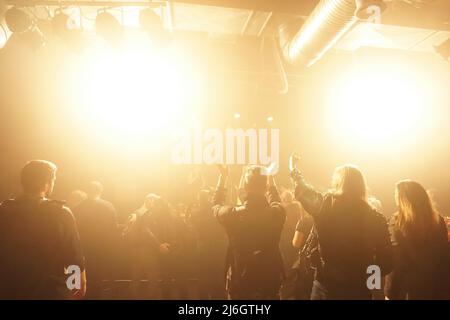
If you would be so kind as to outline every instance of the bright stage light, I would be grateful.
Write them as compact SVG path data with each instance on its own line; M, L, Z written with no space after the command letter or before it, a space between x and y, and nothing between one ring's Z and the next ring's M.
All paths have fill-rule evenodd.
M432 108L429 108L433 101L430 97L430 85L416 74L398 66L386 66L382 68L378 65L370 67L363 67L355 72L346 74L333 89L329 95L328 104L334 107L334 112L330 112L329 126L332 130L332 134L338 139L352 146L371 148L377 145L387 148L401 147L412 142L421 135L429 124Z
M121 51L111 50L90 52L88 57L89 63L85 64L82 83L83 91L82 104L84 108L82 113L85 117L85 123L89 123L95 128L97 133L102 133L104 138L124 146L135 145L150 147L155 144L161 144L166 134L179 124L185 114L186 101L188 97L187 89L189 84L183 76L183 69L173 57L154 53L146 48L131 48Z

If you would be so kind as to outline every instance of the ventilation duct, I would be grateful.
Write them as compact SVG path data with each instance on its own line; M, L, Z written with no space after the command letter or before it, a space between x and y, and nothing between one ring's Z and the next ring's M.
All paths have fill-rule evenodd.
M382 0L321 0L311 14L304 22L300 29L292 24L282 24L279 28L279 34L280 44L285 60L290 63L301 66L310 66L318 60L330 49L361 19L366 19L370 17L369 13L375 6L379 8L378 12L382 12L386 6Z

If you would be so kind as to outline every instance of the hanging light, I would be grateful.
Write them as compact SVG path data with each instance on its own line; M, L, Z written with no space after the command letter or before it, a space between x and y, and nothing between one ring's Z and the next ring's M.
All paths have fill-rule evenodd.
M165 29L161 17L157 14L156 14L154 10L150 8L146 8L139 12L139 23L141 30L148 34L152 42L158 46L165 46L170 42L171 38L169 33Z
M25 12L15 7L13 7L5 12L5 21L8 28L12 33L23 33L31 29L33 25L33 22L30 16Z
M117 46L121 44L123 33L123 28L117 19L111 14L105 11L100 11L97 15L95 23L95 28L98 35L103 38L109 43L113 46Z
M45 40L43 35L34 21L30 15L16 7L12 7L5 12L5 22L8 28L12 33L11 37L9 38L8 43L19 43L24 44L32 50L34 51L39 49L45 44Z
M52 29L53 33L61 39L71 49L75 51L79 51L83 49L83 45L82 30L76 27L76 22L68 15L61 10L57 10L51 22L52 24Z

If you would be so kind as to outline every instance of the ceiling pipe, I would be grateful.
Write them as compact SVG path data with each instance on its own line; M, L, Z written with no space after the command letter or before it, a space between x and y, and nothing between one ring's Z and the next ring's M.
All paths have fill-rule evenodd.
M316 62L328 51L349 31L355 26L357 22L368 17L365 13L372 12L374 5L380 9L378 12L382 12L386 7L382 0L321 0L311 14L304 22L300 28L291 24L283 24L278 27L279 39L284 58L288 62L295 65L307 67L312 65Z

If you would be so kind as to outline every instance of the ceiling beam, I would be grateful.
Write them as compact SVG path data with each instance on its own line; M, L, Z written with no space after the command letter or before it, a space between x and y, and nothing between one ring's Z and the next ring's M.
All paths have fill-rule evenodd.
M309 15L320 0L304 0L300 1L282 0L197 0L177 0L175 1L169 0L169 2L178 3L183 3L210 6L231 8L280 13L285 13L303 15ZM151 2L147 0L116 0L96 0L98 1L89 0L8 0L3 1L8 5L29 6L45 5L50 6L95 6L99 7L116 6L147 6L151 5ZM157 3L162 1L153 1Z

